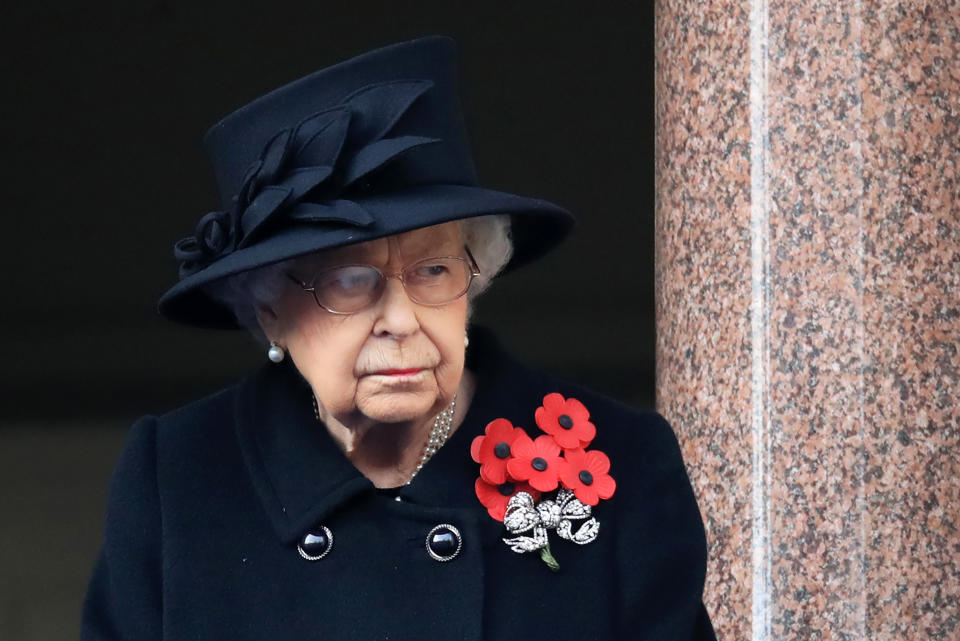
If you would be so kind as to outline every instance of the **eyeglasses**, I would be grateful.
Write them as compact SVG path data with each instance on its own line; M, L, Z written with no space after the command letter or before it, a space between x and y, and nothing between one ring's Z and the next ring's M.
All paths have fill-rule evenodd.
M353 314L373 306L382 296L389 278L399 278L408 297L415 303L428 306L440 306L454 301L466 294L474 278L480 275L479 269L468 247L463 247L469 259L453 256L430 257L416 262L393 274L385 274L372 265L356 264L342 265L323 270L314 276L312 280L305 282L288 273L288 277L305 291L311 293L319 306L329 312L336 314Z

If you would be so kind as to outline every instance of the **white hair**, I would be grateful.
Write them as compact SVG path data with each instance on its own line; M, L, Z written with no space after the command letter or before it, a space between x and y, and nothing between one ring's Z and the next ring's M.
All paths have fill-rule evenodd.
M206 286L207 293L223 306L232 311L239 325L246 328L259 340L266 341L256 315L256 307L269 306L275 302L283 288L290 283L286 276L301 258L297 257L239 273L214 282ZM510 218L507 214L472 217L458 221L463 242L468 246L479 268L480 275L475 278L467 294L470 303L489 286L492 280L509 261L513 253L513 246L510 234Z

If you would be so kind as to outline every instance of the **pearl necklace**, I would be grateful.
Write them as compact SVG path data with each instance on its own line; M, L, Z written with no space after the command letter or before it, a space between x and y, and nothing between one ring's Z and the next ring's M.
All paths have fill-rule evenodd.
M456 393L448 406L439 413L435 418L422 454L415 469L406 483L408 486L417 474L449 438L453 424L456 402ZM312 400L315 418L320 423L319 407L316 396L312 394Z
M449 405L437 415L435 419L419 462L417 466L406 484L409 485L417 474L436 452L447 440L450 436L456 403L456 395L455 393Z

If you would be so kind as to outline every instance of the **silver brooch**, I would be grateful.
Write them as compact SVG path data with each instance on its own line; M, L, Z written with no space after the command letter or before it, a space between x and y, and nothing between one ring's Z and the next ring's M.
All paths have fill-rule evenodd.
M591 514L591 507L575 498L574 492L561 487L557 492L556 499L543 499L536 504L528 492L519 492L509 500L503 522L509 533L517 536L502 539L513 551L519 553L539 551L542 559L555 572L560 566L550 552L548 530L554 530L563 539L582 545L595 541L599 532L599 523ZM573 529L576 522L579 526Z

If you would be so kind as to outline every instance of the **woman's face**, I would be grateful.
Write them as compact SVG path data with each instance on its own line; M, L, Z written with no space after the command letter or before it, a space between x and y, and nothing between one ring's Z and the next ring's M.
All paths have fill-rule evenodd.
M467 296L438 307L421 305L411 301L398 278L388 278L382 297L371 307L349 315L334 314L319 307L312 296L293 283L283 291L276 304L259 312L265 334L284 348L313 389L319 403L331 416L348 426L370 420L389 423L430 418L451 400L460 382L464 363L464 341L467 311ZM342 248L320 252L299 262L289 272L306 283L320 270L343 264L370 264L388 276L421 259L440 256L464 256L458 223L451 222Z

